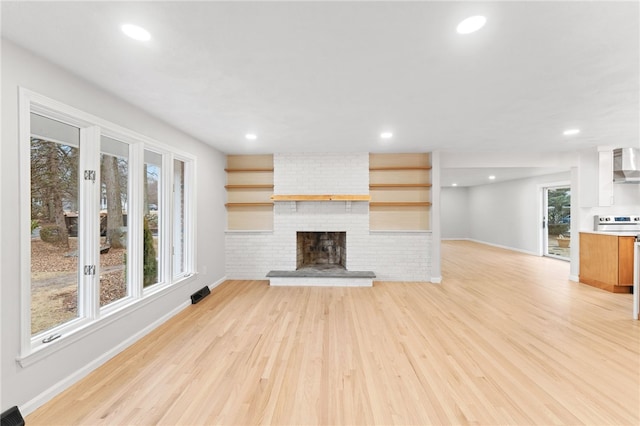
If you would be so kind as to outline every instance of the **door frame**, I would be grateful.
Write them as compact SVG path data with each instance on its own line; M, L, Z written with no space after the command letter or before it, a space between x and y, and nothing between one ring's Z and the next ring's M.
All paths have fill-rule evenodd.
M548 253L548 235L547 228L548 224L547 211L547 194L549 189L558 188L569 188L570 192L573 189L570 180L561 181L538 184L538 224L539 228L538 237L538 256L545 256L562 260L570 261L570 257L564 257L551 254ZM573 205L573 198L572 196L571 204Z

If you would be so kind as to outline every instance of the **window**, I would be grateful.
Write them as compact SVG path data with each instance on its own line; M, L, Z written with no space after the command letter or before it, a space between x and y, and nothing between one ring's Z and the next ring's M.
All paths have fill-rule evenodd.
M186 272L185 241L186 210L185 201L185 162L177 159L174 162L174 181L173 192L174 196L173 203L174 214L173 235L173 269L174 279L181 276Z
M99 220L100 246L100 307L106 306L129 295L129 288L126 273L127 243L127 218L129 151L129 147L126 143L101 135L100 170L101 186Z
M20 90L21 185L31 189L23 193L21 201L23 239L22 250L22 351L19 360L24 366L67 336L92 332L91 324L124 314L140 305L142 299L154 300L154 295L190 276L194 270L194 234L191 217L194 158L150 139L26 90Z
M143 221L144 225L143 232L143 278L144 288L158 283L163 281L162 270L163 260L159 254L163 247L164 233L163 229L164 219L164 206L162 202L161 192L162 184L162 155L149 150L144 150L144 216Z
M31 300L31 334L36 335L78 317L79 264L79 253L78 224L79 217L78 202L78 170L80 146L80 129L76 127L32 113L31 118L30 151L30 170L31 192L30 196Z

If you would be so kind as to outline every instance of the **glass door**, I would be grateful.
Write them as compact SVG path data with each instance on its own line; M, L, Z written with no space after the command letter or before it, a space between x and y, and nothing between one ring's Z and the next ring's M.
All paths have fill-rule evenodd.
M571 247L570 233L571 223L571 192L569 186L544 187L543 235L544 251L545 256L555 257L565 260L569 260Z

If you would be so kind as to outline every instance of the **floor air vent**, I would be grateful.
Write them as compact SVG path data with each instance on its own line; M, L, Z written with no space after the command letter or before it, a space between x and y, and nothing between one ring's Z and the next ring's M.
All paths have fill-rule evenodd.
M192 304L195 304L202 300L205 297L210 294L210 289L206 286L202 288L202 289L191 295L191 298Z
M1 426L24 426L25 424L24 420L17 406L15 406L2 413L1 418Z

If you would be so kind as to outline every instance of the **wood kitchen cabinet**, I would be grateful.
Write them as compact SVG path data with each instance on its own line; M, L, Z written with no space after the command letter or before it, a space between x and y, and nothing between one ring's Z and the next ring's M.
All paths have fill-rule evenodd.
M580 282L609 291L617 293L630 293L633 285L633 255L634 237L611 234L592 233L580 232L580 271L579 278Z

